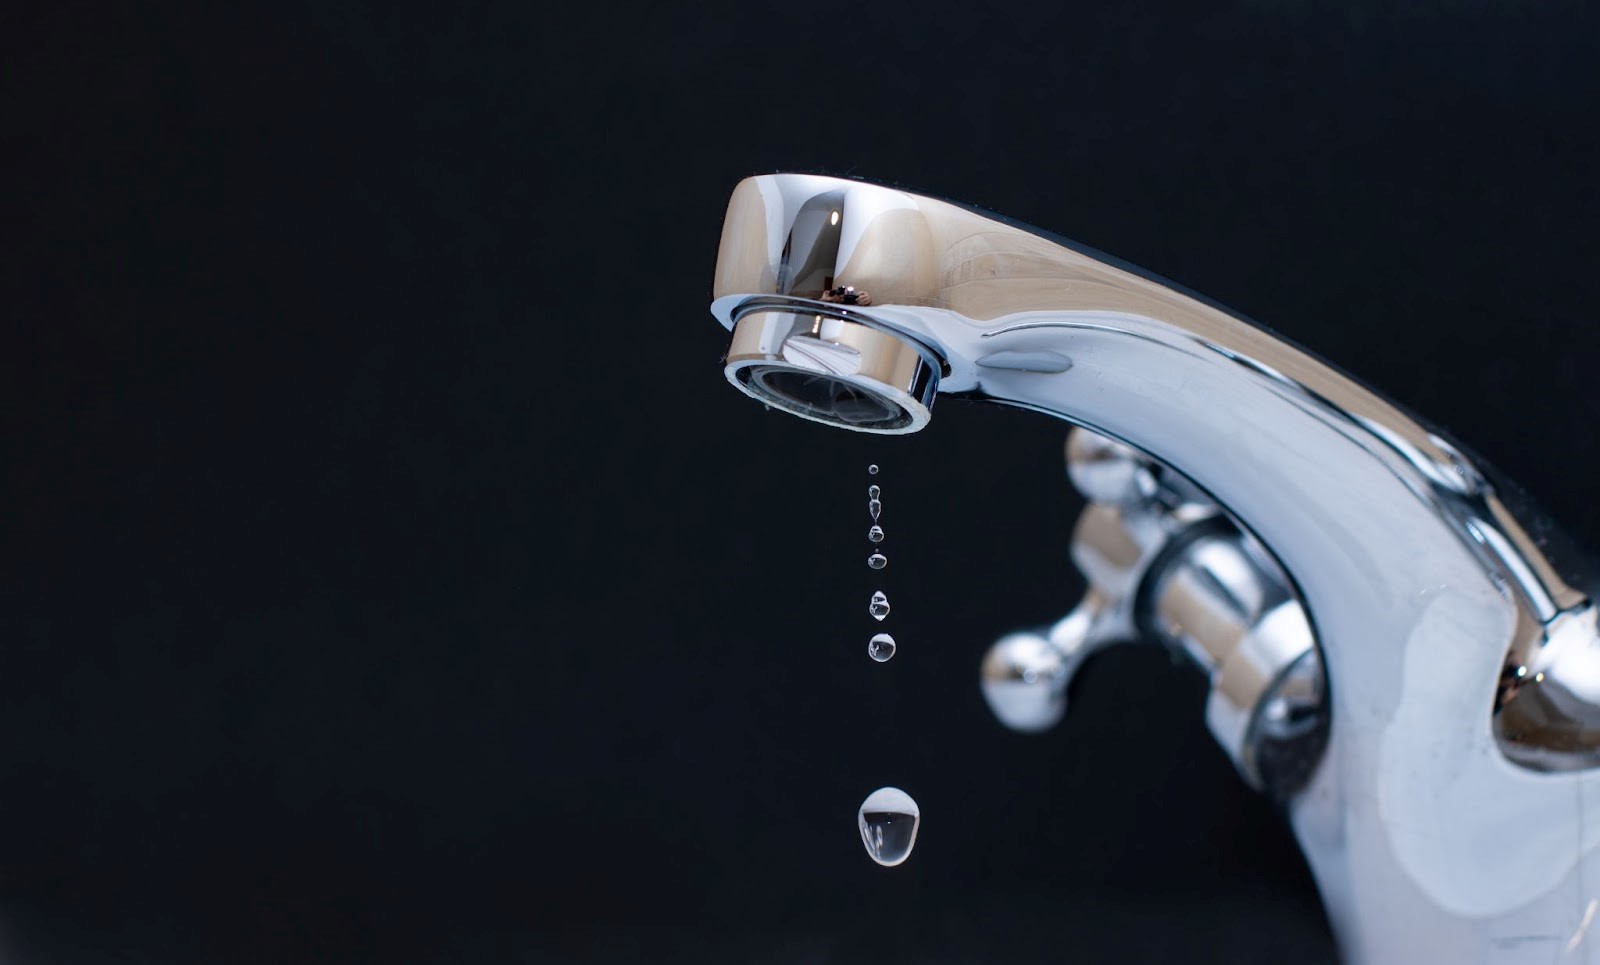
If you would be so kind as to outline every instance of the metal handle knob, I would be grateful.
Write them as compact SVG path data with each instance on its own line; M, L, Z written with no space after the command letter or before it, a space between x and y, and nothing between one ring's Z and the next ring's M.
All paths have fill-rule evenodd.
M980 675L982 691L994 715L1011 729L1037 733L1063 717L1069 683L1087 656L1117 639L1154 638L1187 655L1211 680L1205 721L1247 782L1278 797L1291 795L1310 777L1326 743L1329 722L1323 671L1313 632L1287 578L1269 552L1183 477L1137 450L1083 429L1074 429L1067 442L1068 475L1091 501L1075 527L1072 554L1091 586L1083 602L1048 631L1012 633L1002 638L985 654Z
M1072 612L1051 627L1038 631L1016 631L997 640L987 652L980 666L980 689L993 715L1008 728L1025 734L1045 731L1060 721L1067 710L1067 686L1086 656L1110 640L1095 633L1097 620L1105 611L1103 596L1093 590Z

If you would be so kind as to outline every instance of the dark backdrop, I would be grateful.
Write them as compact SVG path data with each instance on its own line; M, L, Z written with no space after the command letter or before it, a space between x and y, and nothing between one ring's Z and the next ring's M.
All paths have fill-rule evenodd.
M8 8L5 106L4 501L0 510L0 958L8 962L730 962L1331 961L1331 942L1309 876L1276 812L1241 786L1202 728L1202 686L1152 647L1109 654L1084 673L1069 720L1048 736L1016 737L990 720L975 688L977 658L997 633L1059 617L1082 588L1065 557L1076 502L1060 469L1061 425L1034 415L941 402L927 432L898 440L851 436L762 411L722 381L723 332L705 311L722 210L738 178L779 169L858 175L985 206L1124 257L1281 329L1456 432L1593 541L1593 363L1597 355L1596 25L1580 4L1344 4L1243 2L1175 5L571 4L280 5L269 14L139 3ZM898 657L868 663L863 490L867 462L882 464ZM917 853L894 871L870 864L852 826L864 793L890 782L912 791L925 811Z

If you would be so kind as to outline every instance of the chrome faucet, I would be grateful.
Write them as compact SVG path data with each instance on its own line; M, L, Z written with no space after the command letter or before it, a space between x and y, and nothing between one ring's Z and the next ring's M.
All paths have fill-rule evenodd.
M788 174L747 178L732 193L718 255L711 312L732 334L725 375L748 396L807 419L867 433L910 433L927 425L938 393L1035 409L1074 422L1065 453L1069 478L1089 500L1072 540L1089 591L1054 627L1003 636L983 659L979 682L995 716L1019 731L1043 730L1065 712L1066 684L1086 656L1111 642L1152 637L1190 656L1211 680L1205 721L1248 783L1281 801L1315 877L1344 956L1351 962L1600 962L1600 854L1600 633L1586 578L1547 557L1545 523L1507 508L1512 495L1456 446L1330 365L1212 303L1061 239L968 207L861 181Z

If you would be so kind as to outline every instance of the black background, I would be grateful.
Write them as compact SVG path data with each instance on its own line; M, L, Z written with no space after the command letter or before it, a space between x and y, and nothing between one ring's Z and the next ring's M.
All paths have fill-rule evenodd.
M722 381L723 330L706 313L721 213L738 178L779 169L857 175L984 206L1124 257L1274 326L1441 423L1519 479L1582 539L1596 539L1593 363L1597 355L1596 24L1580 4L1312 5L1243 1L1229 4L999 5L282 5L265 14L141 4L8 8L5 105L4 502L0 514L0 958L8 962L709 962L1332 961L1331 941L1309 875L1277 813L1243 788L1199 721L1203 687L1153 647L1109 653L1083 672L1067 722L1042 738L1009 735L989 718L975 687L977 658L996 634L1063 614L1082 589L1065 556L1077 502L1060 469L1061 424L1019 412L940 402L931 428L908 439L857 437L761 410ZM870 864L853 829L856 804L881 783L906 787L925 813L917 853L893 871ZM878 579L863 567L866 464L881 463L890 567ZM867 661L865 599L881 583L902 652L882 667Z

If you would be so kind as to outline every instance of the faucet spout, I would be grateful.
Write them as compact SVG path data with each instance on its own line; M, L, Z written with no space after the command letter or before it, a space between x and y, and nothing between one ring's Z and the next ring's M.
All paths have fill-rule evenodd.
M1600 647L1590 599L1557 572L1466 456L1374 392L1275 335L1221 308L1070 243L962 206L863 182L803 175L772 175L742 181L730 201L715 276L712 313L733 332L726 375L742 391L804 417L860 431L909 432L928 424L936 393L957 393L1048 413L1135 448L1230 520L1280 577L1321 663L1330 731L1286 804L1347 955L1356 960L1474 960L1534 932L1568 938L1585 918L1600 839ZM1152 551L1140 565L1171 562ZM1600 963L1600 942L1582 959Z

